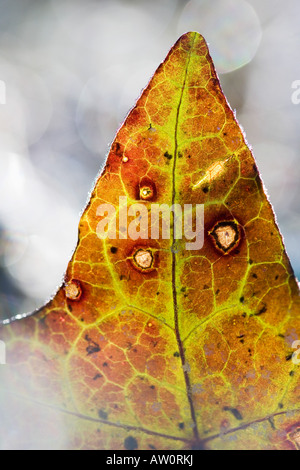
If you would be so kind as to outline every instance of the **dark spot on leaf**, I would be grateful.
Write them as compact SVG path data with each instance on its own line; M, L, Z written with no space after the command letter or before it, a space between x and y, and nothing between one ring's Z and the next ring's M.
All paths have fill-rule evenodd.
M257 277L258 277L256 273L253 273L252 276L253 278L257 279Z
M243 418L240 412L235 408L233 408L225 406L223 409L224 411L228 411L236 418L234 419L240 420L244 419Z
M254 314L257 316L261 315L267 311L267 306L265 305L263 305L257 313Z
M202 190L204 193L208 193L209 191L209 187L208 186L204 186L202 189Z
M270 417L268 420L268 421L270 424L272 429L275 430L275 426L273 417Z
M253 264L253 260L249 259L249 264L252 265Z
M185 292L186 291L186 287L182 287L181 290L181 292Z
M46 328L48 327L46 323L46 316L44 316L39 319L39 324L42 328Z
M172 355L175 357L180 357L180 356L179 352L176 352Z
M148 447L153 450L156 450L156 447L154 445L150 444L148 444Z
M150 389L155 389L155 387L156 386L152 385L151 384Z
M183 430L185 426L184 422L182 422L178 423L178 425L179 429Z
M240 297L239 301L242 303L244 303L244 296Z
M164 154L165 157L169 160L170 160L174 157L166 151Z
M112 150L117 156L122 157L123 153L122 148L121 150L121 146L119 142L115 142L112 146Z
M108 367L108 363L106 362L105 361L102 365L104 366L102 367Z
M118 248L113 246L110 248L111 253L115 254L118 250Z
M279 277L277 274L275 277L275 279L276 281Z
M289 375L292 377L294 376L294 371L290 371Z
M220 289L217 289L215 293L217 296L220 292Z
M103 410L99 410L98 413L99 417L102 419L107 420L108 416L107 412Z
M181 152L178 152L178 158L182 158L182 156L183 156Z
M86 349L87 353L87 355L90 355L98 352L101 351L99 344L98 344L89 337L90 336L86 334L84 339L89 343Z
M130 436L128 436L124 441L124 446L126 450L134 450L138 448L138 444L136 439L134 437Z
M292 359L293 353L289 354L288 354L285 359L287 360L285 361L290 361Z
M93 378L94 382L95 381L103 377L100 373L97 373Z
M279 403L278 405L279 409L283 409L284 407L283 403Z
M99 345L94 344L90 344L86 349L88 355L90 355L98 352L101 351L101 347L100 349Z
M189 160L191 157L191 155L188 155Z

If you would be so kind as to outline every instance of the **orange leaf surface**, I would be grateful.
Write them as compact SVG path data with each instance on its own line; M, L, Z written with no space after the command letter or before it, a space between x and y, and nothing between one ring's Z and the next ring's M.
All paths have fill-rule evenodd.
M298 449L300 444L300 369L293 357L293 344L300 336L300 316L299 289L288 259L256 166L243 134L223 94L204 39L197 33L187 33L178 40L156 72L117 134L102 172L80 221L78 244L67 269L64 284L48 304L30 316L2 325L0 337L6 344L7 364L0 367L1 448L122 449ZM146 237L148 216L154 230L151 212L153 203L184 206L204 205L204 227L195 228L204 235L203 246L191 247L185 238L177 238L173 211L170 217L170 237ZM122 206L127 201L128 207L137 202L150 211L138 220L131 214L126 222ZM99 231L107 222L102 204L110 204L106 210L117 209L110 216L107 238L99 237ZM140 230L136 237L126 236L128 226L133 234L137 224ZM114 229L116 223L116 238L108 236Z

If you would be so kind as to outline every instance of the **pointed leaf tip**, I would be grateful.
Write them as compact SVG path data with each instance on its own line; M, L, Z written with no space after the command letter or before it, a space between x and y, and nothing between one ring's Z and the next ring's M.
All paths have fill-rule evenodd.
M64 285L50 303L31 316L1 328L0 337L6 343L8 364L0 368L0 396L2 441L7 448L41 447L77 449L296 449L299 445L300 414L299 405L300 368L294 365L291 342L300 337L299 291L254 160L236 120L221 90L205 40L199 33L189 32L181 36L155 74L118 132L110 150L104 171L98 180L89 204L81 217L79 241L68 267ZM187 205L197 214L197 207L204 205L204 220L190 222L185 238L176 237L176 217L166 214L167 236L162 236L163 227L150 218L157 208L153 203L169 208L176 204L188 221ZM200 232L203 236L196 248L186 247L185 240L191 244Z

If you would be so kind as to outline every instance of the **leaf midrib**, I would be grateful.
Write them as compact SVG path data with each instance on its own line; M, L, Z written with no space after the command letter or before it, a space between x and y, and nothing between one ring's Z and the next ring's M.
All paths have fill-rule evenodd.
M185 383L188 401L189 403L191 417L193 424L193 430L194 436L197 441L199 440L199 434L197 425L196 416L191 390L191 384L187 366L183 344L180 333L179 325L178 304L177 295L176 274L177 268L175 247L176 248L175 230L174 223L174 211L171 211L172 217L172 244L171 248L172 256L172 292L173 300L174 318L175 334L181 360ZM178 135L179 115L186 83L189 65L194 42L197 34L195 33L189 49L182 88L179 101L177 108L174 137L175 141L173 165L172 172L172 206L174 207L176 196L176 168L178 149Z

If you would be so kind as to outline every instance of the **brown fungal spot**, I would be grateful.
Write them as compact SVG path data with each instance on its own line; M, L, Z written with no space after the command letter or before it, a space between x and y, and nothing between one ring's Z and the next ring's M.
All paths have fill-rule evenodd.
M143 186L141 187L140 188L140 198L145 200L152 199L153 195L153 191L151 187L147 186Z
M238 244L241 238L241 234L240 232L239 225L234 221L221 221L216 223L211 231L209 231L209 234L213 239L216 248L224 254L230 253Z
M66 297L71 300L79 300L80 296L81 298L82 291L80 283L80 281L73 279L72 280L66 283L65 282L64 288Z
M114 142L112 146L111 150L116 156L121 157L122 157L123 153L123 148L125 147L118 142Z
M152 179L148 176L144 176L139 182L139 183L136 188L136 199L141 199L146 201L150 200L152 201L156 199L156 186Z
M139 249L133 254L133 259L136 265L143 270L147 270L152 268L153 263L153 255L150 249Z

